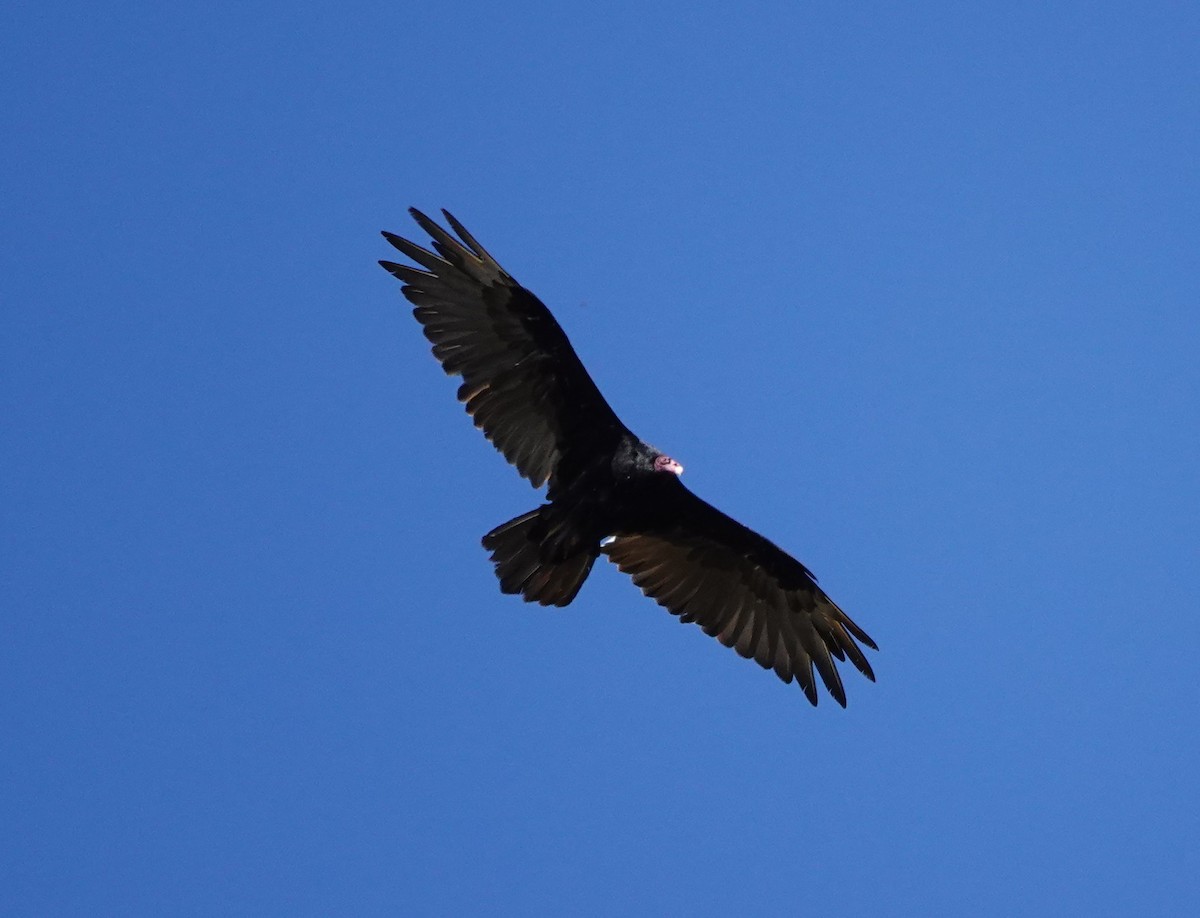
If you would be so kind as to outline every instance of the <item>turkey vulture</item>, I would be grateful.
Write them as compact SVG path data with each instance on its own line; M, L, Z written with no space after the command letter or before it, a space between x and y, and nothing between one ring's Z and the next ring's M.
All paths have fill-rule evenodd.
M814 665L831 697L845 707L845 692L834 660L849 661L872 682L875 676L858 642L877 650L877 644L825 594L804 564L696 496L680 482L681 464L637 438L617 417L579 360L563 330L543 303L508 274L448 211L442 213L457 237L414 208L409 213L432 240L432 251L388 232L383 237L417 266L381 261L380 265L404 283L402 289L446 373L463 377L457 395L478 428L533 487L548 486L546 503L495 528L483 537L503 592L545 605L565 606L574 599L600 553L605 554L647 594L683 622L698 623L705 632L790 683L794 678L812 705L818 704Z

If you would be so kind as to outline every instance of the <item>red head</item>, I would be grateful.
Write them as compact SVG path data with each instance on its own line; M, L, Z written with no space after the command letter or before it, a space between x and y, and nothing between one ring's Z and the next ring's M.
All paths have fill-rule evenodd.
M661 454L655 457L653 465L654 471L659 472L669 472L676 475L681 475L683 471L683 467L680 463L668 456Z

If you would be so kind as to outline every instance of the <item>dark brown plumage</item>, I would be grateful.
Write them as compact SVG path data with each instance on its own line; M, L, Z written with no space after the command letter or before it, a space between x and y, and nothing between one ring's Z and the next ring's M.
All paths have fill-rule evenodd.
M848 661L873 682L875 676L858 643L877 649L873 640L828 598L802 563L693 494L680 482L681 465L631 434L607 404L549 310L505 271L451 214L442 212L457 238L414 208L410 213L432 240L433 252L385 231L385 239L419 267L385 261L379 264L404 283L402 289L446 373L463 377L458 395L479 429L534 487L548 485L547 503L494 529L482 538L504 591L544 605L565 606L573 600L602 551L648 595L685 622L697 622L705 632L776 673L785 682L797 681L812 705L818 702L814 668L831 695L845 707L845 692L834 660Z

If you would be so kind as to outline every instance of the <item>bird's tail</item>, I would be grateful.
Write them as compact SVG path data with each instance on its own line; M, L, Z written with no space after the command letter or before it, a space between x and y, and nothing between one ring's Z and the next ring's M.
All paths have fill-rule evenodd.
M526 602L537 602L543 605L566 606L575 598L599 554L599 543L592 544L576 535L565 520L555 520L551 505L545 505L502 524L483 537L482 546L490 552L503 593L522 595Z

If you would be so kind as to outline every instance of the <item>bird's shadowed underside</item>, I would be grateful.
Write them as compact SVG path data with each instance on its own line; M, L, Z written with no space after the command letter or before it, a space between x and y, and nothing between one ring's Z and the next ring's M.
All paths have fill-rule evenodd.
M556 320L536 296L516 282L453 216L442 211L455 236L417 210L409 211L432 240L432 251L388 232L383 236L417 266L385 261L380 264L403 283L402 289L446 373L463 378L457 394L475 425L535 488L546 484L548 502L497 527L483 537L503 591L543 605L565 606L575 598L601 552L631 577L638 588L684 622L690 622L788 682L797 681L812 705L818 701L816 676L843 707L847 700L836 662L848 662L873 682L874 674L859 644L877 650L875 642L829 598L801 562L693 494L680 481L681 464L640 440L620 421L592 381Z

